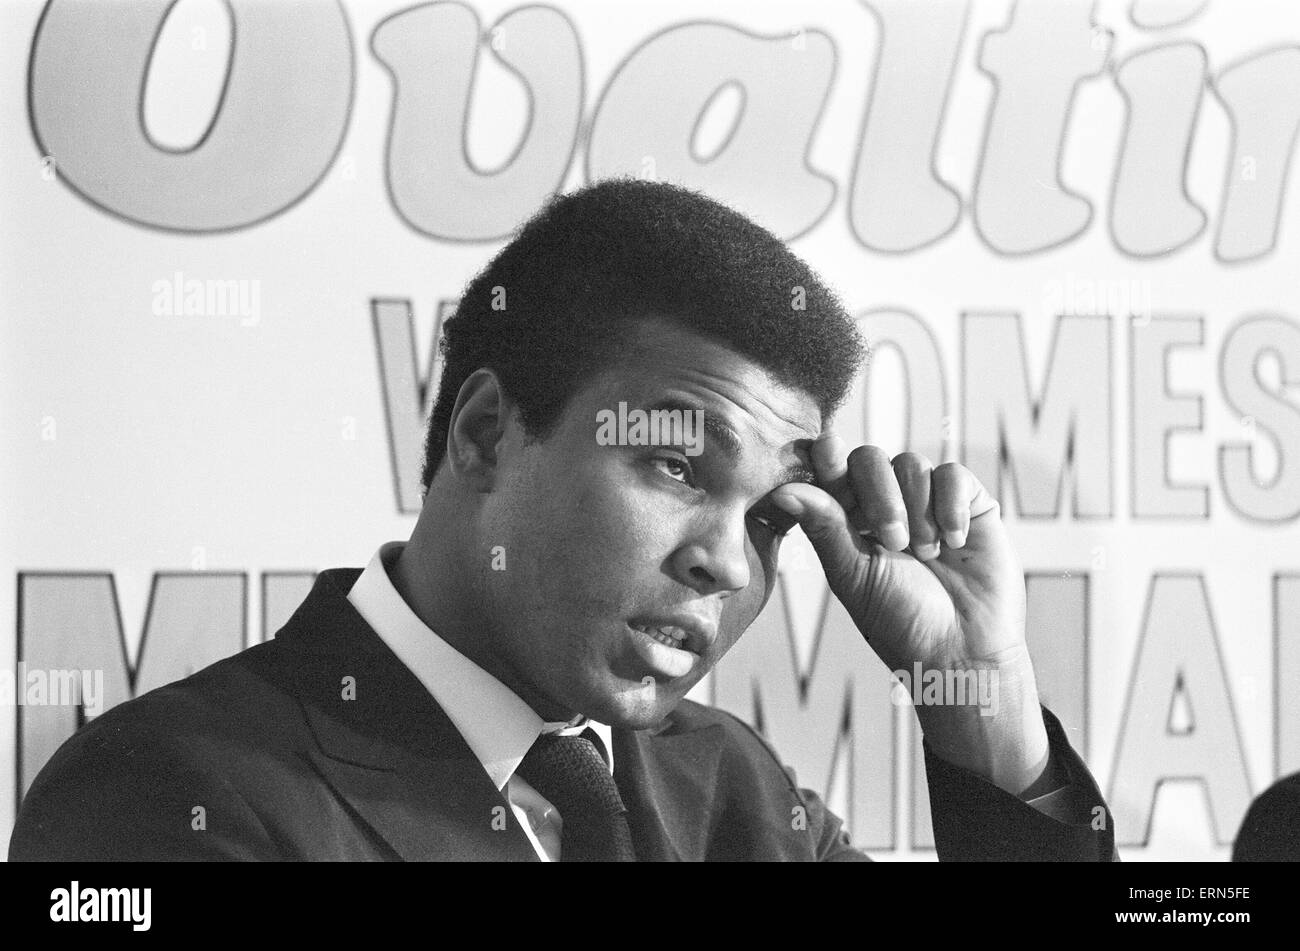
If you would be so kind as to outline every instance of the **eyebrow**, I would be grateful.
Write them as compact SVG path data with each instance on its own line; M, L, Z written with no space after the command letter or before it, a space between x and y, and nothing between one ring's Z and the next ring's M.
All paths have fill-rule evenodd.
M741 456L743 444L741 438L732 427L718 417L703 410L703 407L681 399L666 399L651 405L651 411L662 410L689 412L703 411L704 431L717 442L724 453L731 461L737 462ZM794 482L816 484L817 478L813 469L806 464L798 463L785 466L777 473L778 485Z

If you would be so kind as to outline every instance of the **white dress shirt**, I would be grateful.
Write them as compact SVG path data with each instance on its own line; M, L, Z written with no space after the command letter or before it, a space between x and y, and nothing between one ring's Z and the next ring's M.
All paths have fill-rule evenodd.
M388 572L405 543L392 541L379 549L348 594L348 600L398 658L418 678L459 731L497 789L504 790L511 809L542 861L559 861L562 818L555 807L514 771L542 733L573 734L590 727L601 738L612 773L613 755L610 726L581 718L571 722L545 722L507 686L448 644L419 619L391 582Z

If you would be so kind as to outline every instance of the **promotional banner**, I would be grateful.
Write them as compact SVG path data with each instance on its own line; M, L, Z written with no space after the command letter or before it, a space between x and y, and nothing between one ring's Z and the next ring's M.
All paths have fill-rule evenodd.
M999 500L1027 574L1029 642L1042 694L1106 793L1123 859L1225 859L1252 797L1300 766L1300 208L1292 177L1300 118L1300 6L1281 0L819 0L815 2L296 2L292 0L14 0L0 4L0 493L0 777L0 848L26 788L57 747L87 718L274 635L324 568L364 565L383 542L407 538L419 510L423 431L440 373L436 340L466 282L552 194L615 175L684 183L738 208L780 236L840 293L872 347L836 428L845 439L967 464ZM755 724L875 858L934 858L920 740L911 704L828 591L812 547L796 532L782 554L781 583L761 618L694 694Z

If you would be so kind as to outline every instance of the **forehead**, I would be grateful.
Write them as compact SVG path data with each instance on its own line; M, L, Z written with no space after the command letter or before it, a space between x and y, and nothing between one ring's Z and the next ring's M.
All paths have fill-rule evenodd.
M723 343L670 323L657 320L642 320L621 347L617 361L595 375L587 388L588 398L610 403L610 408L625 400L629 407L681 406L702 409L709 432L727 439L720 426L738 437L740 450L778 452L793 443L802 444L817 437L823 422L817 401L807 392L780 382L759 364Z

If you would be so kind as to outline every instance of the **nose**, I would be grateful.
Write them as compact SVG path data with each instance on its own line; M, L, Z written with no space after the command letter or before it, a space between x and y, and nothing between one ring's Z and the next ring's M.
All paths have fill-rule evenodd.
M704 595L735 592L743 589L749 584L750 574L744 513L740 512L717 517L699 524L692 537L675 551L672 558L672 566L678 580Z

